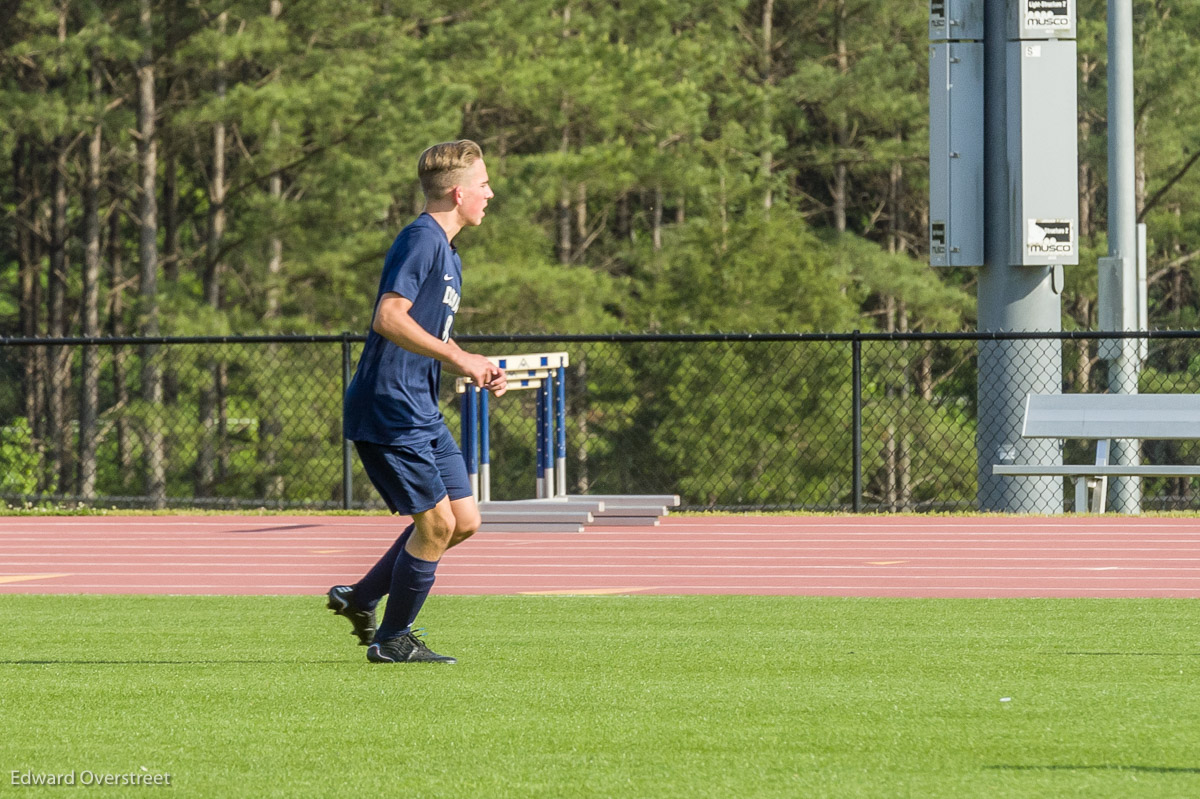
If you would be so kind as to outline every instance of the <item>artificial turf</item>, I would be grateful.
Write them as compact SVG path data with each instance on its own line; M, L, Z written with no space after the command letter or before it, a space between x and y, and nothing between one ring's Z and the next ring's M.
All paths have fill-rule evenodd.
M941 600L742 597L433 597L422 614L432 649L459 657L458 666L369 665L344 621L323 610L323 597L6 596L0 597L0 797L49 795L247 797L271 796L530 797L1159 797L1200 795L1200 607L1193 600ZM171 775L171 787L81 787L81 773ZM12 785L26 774L63 774L76 772L75 788Z

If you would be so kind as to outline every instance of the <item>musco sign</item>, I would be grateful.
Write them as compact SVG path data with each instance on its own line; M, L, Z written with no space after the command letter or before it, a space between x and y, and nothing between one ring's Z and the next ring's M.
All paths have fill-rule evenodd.
M1068 30L1072 28L1071 0L1023 0L1023 27L1027 30Z
M931 254L937 256L944 258L946 251L946 226L944 222L939 221L931 222L930 241Z
M930 5L930 24L931 36L944 32L946 27L946 15L945 0L931 0Z
M1050 256L1071 254L1074 250L1073 224L1071 220L1028 220L1028 234L1026 244L1026 250L1028 255Z

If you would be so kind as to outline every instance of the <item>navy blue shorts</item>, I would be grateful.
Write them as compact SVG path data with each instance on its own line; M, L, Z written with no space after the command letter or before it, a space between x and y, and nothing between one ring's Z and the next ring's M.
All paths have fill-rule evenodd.
M452 501L471 496L472 492L464 458L458 446L447 428L443 426L441 432L420 443L411 445L388 445L359 441L354 442L368 477L393 513L411 515L432 509L442 498L448 496Z

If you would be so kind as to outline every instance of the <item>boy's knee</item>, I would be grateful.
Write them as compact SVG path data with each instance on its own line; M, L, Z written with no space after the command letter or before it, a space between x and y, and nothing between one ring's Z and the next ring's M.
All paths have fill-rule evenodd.
M460 536L466 537L471 535L478 530L482 522L481 515L477 509L471 512L456 514L456 520L454 533L456 538Z
M449 545L451 547L461 543L473 535L479 528L482 522L480 513L476 510L471 512L461 513L456 513L456 521L454 533Z
M426 544L440 550L444 551L449 545L454 536L457 522L455 516L448 512L442 512L439 508L435 508L416 519L416 532Z

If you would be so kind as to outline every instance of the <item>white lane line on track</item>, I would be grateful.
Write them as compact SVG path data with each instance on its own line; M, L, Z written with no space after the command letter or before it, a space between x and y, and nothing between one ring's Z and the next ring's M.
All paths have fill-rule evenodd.
M895 591L916 597L922 592L938 590L1037 591L1104 591L1111 592L1146 591L1149 596L1155 592L1177 594L1185 591L1200 598L1200 588L1164 587L1160 586L1131 588L1123 585L1107 585L1063 586L1036 584L983 582L979 583L947 582L913 586L875 583L833 583L806 585L780 582L750 585L713 582L690 581L661 583L657 588L673 590L699 590L715 588L733 591L742 591L750 595L761 590L776 590L792 592L802 596L804 591L831 590L856 591ZM514 586L486 581L465 580L452 582L448 580L445 586L440 585L434 592L459 593L471 589L526 591L589 587L590 583L547 581Z
M762 591L776 591L785 596L828 596L827 591L846 591L848 596L894 597L898 599L936 599L941 591L988 596L1003 594L1029 598L1057 596L1087 599L1097 594L1114 594L1133 597L1176 597L1180 599L1196 599L1200 592L1192 589L1107 587L1103 585L1089 585L1085 588L1056 588L1033 585L1018 587L1011 585L921 585L917 588L887 585L755 585L678 584L644 588L668 594L705 594L762 595ZM215 595L229 595L234 585L207 583L174 583L159 585L133 585L126 583L95 583L73 583L62 593L83 594L96 590L122 594L190 594L200 592ZM561 585L496 585L488 583L469 583L442 588L442 595L500 594L509 595L529 590L587 590L579 584ZM268 596L279 591L316 596L326 589L309 584L279 583L256 585L253 595ZM0 594L38 594L57 587L51 583L39 583L34 591L31 583L20 589L15 585L0 585Z
M872 563L871 559L892 557L892 553L873 553L866 555L795 554L766 557L743 556L733 557L711 557L665 553L654 556L613 556L598 564L594 558L562 554L523 558L475 553L448 556L447 564L453 567L468 565L478 567L530 565L595 566L599 568L622 568L635 567L649 560L657 565L687 567L761 568L782 562L788 564L872 565L887 569L895 566ZM142 566L163 563L195 564L208 563L219 564L222 558L234 562L320 563L329 564L375 561L381 553L376 550L351 551L332 555L309 555L286 552L267 552L251 549L236 553L202 551L126 552L0 552L0 565L23 565L77 563L100 563ZM1142 564L1166 564L1186 568L1200 560L1195 557L1153 557L1122 550L1113 550L1097 556L957 555L934 556L903 553L905 565L932 567L998 564L1013 564L1022 568L1055 567L1095 564L1137 568Z
M623 552L609 554L605 562L626 558L639 561L647 557L688 560L707 560L722 562L741 560L760 561L792 560L796 559L845 560L862 561L867 558L888 559L905 558L905 562L913 562L947 560L952 561L1062 561L1111 561L1115 558L1111 555L1091 557L1084 555L1023 555L1029 549L1015 550L1016 554L983 556L975 555L933 555L902 550L894 551L865 548L854 548L806 551L802 548L793 548L786 551L794 554L759 554L741 555L682 553L676 548L658 550L642 550L634 554ZM476 548L467 550L455 550L446 557L454 557L456 561L467 560L495 561L508 560L518 562L542 559L558 561L569 558L592 562L598 562L594 555L573 554L574 550L545 553L530 552L521 554L504 552L492 553ZM1200 548L1196 557L1170 554L1169 561L1200 561ZM1113 547L1102 550L1120 553L1123 561L1133 550ZM1164 557L1148 556L1132 560L1162 561ZM844 551L860 551L867 554L846 555L832 554ZM1150 551L1176 553L1173 549L1156 548ZM981 550L970 548L965 552L977 552ZM994 551L1010 552L998 548ZM1086 552L1098 551L1086 548Z
M1091 531L1068 534L1020 536L1007 532L992 532L971 536L932 531L924 535L912 534L831 535L823 532L819 535L796 531L789 534L774 532L767 534L724 532L699 538L694 535L682 532L657 535L649 542L645 536L608 534L591 530L580 533L498 532L477 534L475 541L503 545L549 542L567 542L598 547L652 545L670 541L687 542L688 546L791 544L798 542L847 544L878 541L896 543L919 542L952 542L965 544L1037 542L1062 538L1073 543L1125 541L1176 542L1200 543L1200 529L1163 532L1107 535ZM75 541L86 542L122 540L136 541L153 540L191 541L196 539L285 543L395 540L396 531L392 530L371 534L366 531L337 531L323 530L309 535L283 534L267 536L258 534L211 531L204 533L125 532L100 534L76 531L58 533L42 531L0 531L0 542L25 541Z
M1077 541L1043 542L1042 546L1006 541L962 541L951 539L920 541L907 540L855 541L852 545L834 540L824 541L782 540L779 547L764 547L757 541L731 541L729 546L696 546L688 541L665 541L619 548L624 552L679 552L681 548L689 552L757 552L771 548L799 551L861 552L896 551L897 547L914 546L914 552L937 551L941 549L961 549L968 552L1006 551L1015 548L1022 552L1098 551L1103 552L1176 552L1192 546L1200 553L1200 537L1194 540L1160 539L1138 539L1120 547L1109 541ZM0 542L0 553L17 545L36 545L35 549L77 549L82 546L103 551L107 549L215 549L288 549L342 547L357 542L365 546L379 546L386 539L360 539L309 541L249 541L240 538L232 541L208 540L199 543L195 539L130 543L115 543L113 539L72 541L35 539L30 541ZM564 551L613 553L612 546L593 545L589 542L566 540L546 540L546 548L556 552ZM477 549L496 549L501 553L510 547L497 546L498 541L480 541L474 545L463 545ZM1149 547L1145 545L1170 545Z
M862 557L816 556L801 555L758 558L752 556L708 558L665 554L654 559L655 566L752 568L769 567L781 561L798 562L811 567L842 567L841 563L818 563L822 561L848 561L850 566L876 566L883 568L898 565L917 568L958 568L965 563L970 568L984 568L991 563L1007 564L1026 563L1060 565L1034 566L1011 566L1007 568L1152 568L1165 560L1161 558L1066 557L1061 558L1005 557L923 557L885 563L864 562ZM260 553L251 558L241 554L209 554L179 555L166 562L188 566L219 566L245 562L286 564L291 562L328 564L374 562L380 553L372 551L315 557L310 555ZM523 558L471 554L447 560L446 569L467 565L477 568L496 566L535 565L593 565L602 568L623 568L645 564L645 558L609 558L605 564L595 564L595 558L551 555ZM93 565L139 567L164 563L165 559L158 555L146 555L137 560L107 560L111 557L137 557L136 553L93 553L73 559L56 556L50 561L33 553L20 556L26 560L3 559L3 566L37 566L51 562L56 565ZM1173 558L1169 562L1179 564L1200 562L1200 558ZM1110 564L1117 559L1121 564L1101 567L1088 567L1080 564L1095 562ZM943 566L930 561L950 561L951 565ZM1181 565L1172 568L1189 569L1193 567ZM731 560L747 561L732 565ZM1140 561L1152 566L1139 566Z
M706 531L721 528L757 529L762 528L777 528L886 530L911 528L968 530L1017 528L1021 531L1040 529L1060 530L1080 527L1117 528L1116 532L1127 532L1131 527L1135 529L1188 527L1196 524L1196 519L1163 519L1086 517L1077 519L1069 516L1037 520L1021 517L1002 519L953 519L901 517L882 520L850 516L827 519L801 516L785 517L779 521L768 521L750 517L726 516L713 518L668 516L660 519L659 528L701 528ZM408 517L345 518L337 521L326 519L305 519L281 517L277 523L259 523L240 517L213 517L203 520L190 520L167 517L136 517L55 519L51 517L34 517L36 521L14 517L0 518L0 528L26 527L33 529L60 527L106 528L110 527L155 529L168 527L212 529L234 529L238 531L283 531L289 529L339 529L362 528L387 529L406 526L412 520ZM595 525L618 533L623 525L604 525L601 516Z
M953 530L955 535L1001 533L1020 535L1044 535L1045 530L1095 533L1105 535L1136 535L1142 530L1196 529L1196 519L1181 519L1181 523L1127 522L1119 524L1070 523L1065 517L1063 521L1035 524L976 524L961 522L909 524L825 524L801 519L773 524L734 523L730 524L690 523L678 520L642 525L605 524L602 516L590 525L594 532L609 535L643 535L650 531L667 534L708 535L747 534L759 530L769 533L780 530L817 530L848 535L876 535L895 530ZM66 524L39 518L37 522L16 523L0 516L0 533L15 531L30 533L47 530L85 531L116 528L129 533L161 533L163 529L176 528L180 535L190 535L200 531L222 531L233 535L317 533L321 531L354 530L386 531L406 528L409 522L334 524L287 524L253 525L231 523L221 524L201 524L189 522L167 522L144 524L119 522Z
M280 517L270 522L260 522L251 520L246 517L210 517L193 520L167 516L154 517L80 517L70 518L32 517L37 521L29 521L29 517L0 517L0 526L57 527L184 527L280 530L290 528L381 527L410 522L409 517L344 517L345 521L333 521L329 519L307 519L300 517Z
M169 542L173 541L186 542L201 540L213 542L254 542L267 545L326 546L336 546L348 542L361 542L375 544L385 541L389 543L395 540L395 536L336 536L263 538L259 537L218 535L175 536L162 534L141 536L129 536L120 534L90 535L65 535L47 534L45 535L0 536L0 546L18 543L59 542L86 545L106 544L110 542L127 541L137 545L144 545L144 542Z
M288 560L280 558L249 558L238 556L232 560L214 560L210 561L188 560L178 560L164 561L160 557L138 561L109 561L102 558L93 558L82 560L55 559L51 561L43 560L25 560L13 561L6 558L1 564L5 567L30 567L36 565L43 566L52 563L56 568L65 566L82 567L90 566L110 568L121 567L141 569L147 566L177 566L183 568L216 567L247 564L284 566L293 565L351 566L364 563L373 564L378 559L376 555L362 555L354 557L323 558L319 560L312 558L299 558Z
M1010 526L1020 527L1090 525L1106 526L1185 525L1196 520L1189 518L1146 515L1131 516L1062 514L1058 515L1011 515L945 516L914 514L854 514L826 515L797 513L788 515L756 516L752 514L686 515L670 513L660 519L662 524L673 526L713 526L742 524L760 526L774 526L800 523L815 526L865 526L882 527L905 526L945 526L949 527Z
M234 549L256 552L263 552L265 547L248 544L246 545L222 545L222 543L119 543L98 542L89 544L89 548L94 548L98 552L106 552L110 549L135 549L139 552L164 551L171 552L177 549L220 549L225 552ZM71 549L78 552L79 546L68 543L47 543L36 548L35 552L49 551L49 549ZM295 552L296 547L279 547L284 552ZM8 547L0 546L0 554L8 552Z
M874 571L956 571L960 572L983 571L1145 571L1200 572L1200 566L1023 566L939 566L912 564L897 568L890 566L876 566ZM712 565L680 564L654 563L655 569L706 569L762 571L773 571L781 569L821 569L828 570L867 569L864 564L799 564L795 566L776 566L768 564L733 565L729 566ZM591 567L595 570L620 569L637 573L637 566L633 564L597 564ZM446 570L468 567L479 568L477 564L457 564L453 566L444 566ZM565 570L576 566L569 564L562 564ZM537 564L538 569L545 569L546 564Z
M864 570L857 574L849 573L851 567L831 567L820 574L815 568L794 572L763 574L760 579L773 579L785 577L796 580L814 580L829 579L834 571L839 579L858 579L871 580L888 579L905 581L937 579L937 575L924 574L882 573L880 569ZM439 579L455 577L522 579L598 577L594 572L585 571L569 572L544 570L527 570L507 572L491 571L471 571L460 569L447 569L444 575L439 571ZM1060 574L1040 577L1039 580L1094 580L1101 579L1098 573L1080 574L1065 574L1066 569L1049 569ZM626 578L668 578L685 576L689 573L667 573L647 570L627 571L622 574ZM1156 580L1178 580L1195 582L1200 589L1200 580L1195 576L1157 576ZM1107 579L1126 581L1136 578L1132 575L1108 572L1103 576ZM1018 576L1026 571L1022 568L1006 569L998 568L978 571L1001 571L1014 572ZM997 575L994 579L1014 580L1013 576ZM711 575L693 575L697 577L706 576L720 576L721 571ZM747 581L755 580L754 576L748 576Z
M620 541L586 531L581 533L504 532L500 533L477 533L472 542L499 546L548 542L567 542L599 548L610 548L615 545L630 546L660 546L667 542L676 542L699 547L814 543L855 544L875 542L900 543L958 543L972 546L984 543L1013 543L1055 541L1060 537L1043 535L1022 537L996 533L971 537L931 533L927 535L899 534L849 537L823 534L819 537L799 532L788 535L772 533L770 537L724 532L721 537L700 539L686 534L656 536L650 541L640 535ZM300 536L293 535L269 537L243 534L216 533L183 535L162 533L133 534L41 533L0 534L0 542L78 541L86 542L128 540L134 542L149 540L183 541L208 540L236 542L243 541L273 543L318 543L352 541L372 542L396 540L394 534L358 535L325 531L322 535ZM1177 534L1161 533L1115 536L1101 536L1090 532L1063 537L1075 545L1090 542L1107 543L1114 541L1200 543L1200 530L1191 530Z
M801 555L767 558L706 558L689 556L631 557L613 557L600 564L590 558L568 557L510 558L473 555L449 556L442 568L594 568L602 570L638 568L644 565L672 568L727 568L736 570L803 567L900 569L917 568L939 569L1003 567L1007 569L1106 568L1148 569L1153 568L1191 570L1197 567L1197 558L1134 557L1118 552L1099 557L1026 557L1006 556L984 557L908 557L903 564L881 565L863 557ZM127 553L92 553L56 554L36 552L0 556L0 567L59 568L69 565L97 565L139 568L158 565L188 567L231 565L247 563L289 566L310 564L323 566L342 567L374 563L381 553L373 551L316 556L253 552L230 554L201 552L149 554Z
M121 589L109 592L115 594L187 594L196 589L203 589L219 596L269 596L276 591L287 590L302 594L323 595L329 587L318 587L309 583L298 583L254 584L252 593L236 590L246 586L221 583L166 583L143 585L125 583L73 583L69 585L55 585L51 583L37 583L42 588L66 588L66 594L88 594L90 589ZM24 591L11 590L17 585L0 585L0 594L37 594L45 591L28 590ZM511 592L515 594L518 589L514 588Z
M845 524L829 524L804 521L773 524L737 524L718 525L688 520L675 520L668 525L640 527L606 526L599 521L582 534L565 534L643 539L648 531L658 536L672 534L693 536L776 534L781 530L803 534L818 531L825 533L835 531L841 536L888 535L899 529L907 533L915 529L933 534L953 531L955 536L1000 535L1026 537L1044 536L1046 531L1066 535L1137 536L1146 531L1165 531L1196 532L1197 520L1181 520L1178 524L1146 522L1127 522L1121 526L1071 523L1065 519L1061 522L1009 525L954 523L932 523L908 524L891 522L876 525L855 523L852 528ZM61 528L84 535L98 528L118 527L124 535L162 535L165 528L186 528L176 534L206 533L230 535L332 535L354 531L384 534L402 530L408 522L297 525L290 529L285 525L256 527L236 524L220 525L186 522L165 522L141 525L122 522L68 524L46 520L35 523L11 524L0 518L0 536L17 533L32 534L48 533L48 528ZM489 534L495 536L536 534L518 532L498 533Z
M129 574L104 571L76 573L85 577L122 577L120 585L137 586L139 577L181 578L200 576L214 578L239 578L240 584L257 586L276 578L309 578L329 581L345 575L345 571L292 571L284 572L240 571L216 572L207 570L200 575L176 572L141 571ZM940 579L937 575L901 574L882 575L876 572L860 574L799 572L782 574L764 574L739 584L749 592L761 587L760 580L789 580L792 587L820 587L820 582L835 577L840 580L887 580L895 582L894 588L909 586L916 582ZM513 580L512 590L526 590L525 585L544 579L597 579L594 572L487 572L449 572L439 577L442 581L469 578L493 580ZM1039 577L1036 586L1047 587L1057 582L1092 584L1102 579L1115 585L1144 580L1134 575L1106 573L1102 578L1099 574L1080 575L1060 574ZM704 575L642 571L622 574L623 582L640 579L661 581L689 577L693 579L707 576L719 579L723 574ZM1157 586L1165 582L1182 583L1178 588L1200 591L1200 581L1194 576L1175 576L1159 575L1154 578ZM1029 582L1017 576L961 575L956 576L971 578L986 578L994 584Z

